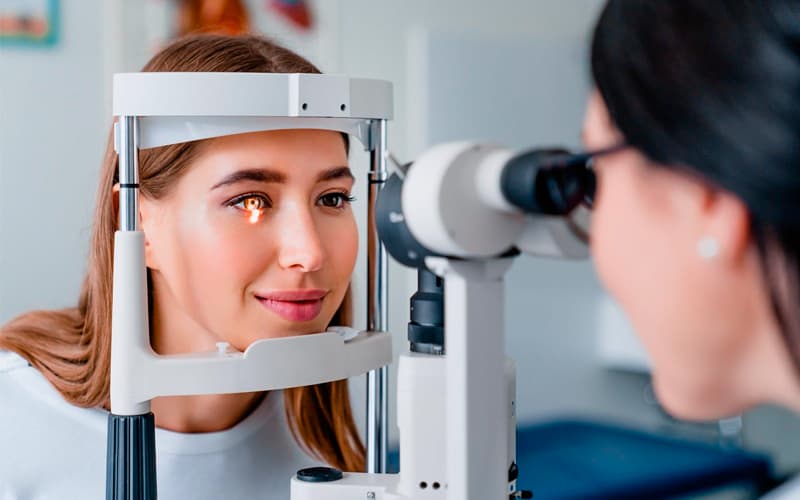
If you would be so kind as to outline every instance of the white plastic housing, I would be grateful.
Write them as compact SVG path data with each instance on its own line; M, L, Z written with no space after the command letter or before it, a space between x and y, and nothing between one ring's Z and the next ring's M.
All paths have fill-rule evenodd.
M130 156L121 152L220 136L264 130L307 128L336 130L353 135L368 146L381 139L374 136L373 125L392 117L392 84L386 81L352 78L336 75L245 73L150 73L116 73L113 85L113 110L115 116L134 118L135 128L122 137L121 127L115 127L116 150L120 153L120 169L131 179L137 179L131 173ZM116 232L115 243L111 386L112 412L122 415L146 413L149 409L149 400L156 396L173 395L246 392L307 385L347 378L391 363L391 343L387 333L362 333L349 340L330 332L255 342L243 352L230 352L224 349L207 353L160 357L152 351L149 340L147 293L143 235L137 231Z
M147 148L231 134L265 130L304 128L336 130L354 135L366 144L368 137L368 121L379 119L392 119L393 85L388 81L345 77L340 75L251 73L199 73L195 72L167 73L120 73L113 76L113 111L115 116L139 116L139 148Z
M399 495L397 491L397 484L401 477L397 474L344 473L344 478L333 482L306 482L298 480L295 475L291 479L290 500L411 500L411 498Z
M447 430L450 424L446 405L447 397L447 357L443 357L410 353L405 353L399 358L397 402L400 437L400 473L375 475L354 473L346 473L342 480L329 483L314 483L304 482L292 478L291 500L361 500L371 498L368 493L373 493L375 499L390 500L451 500L447 470ZM505 416L508 457L506 463L507 470L516 459L516 418L515 411L516 389L516 367L514 362L507 358L505 364L505 376L506 398L501 409ZM516 481L508 483L508 492L497 496L494 500L505 500L509 493L516 490Z
M526 219L526 223L523 232L514 243L521 252L531 255L542 257L551 257L571 259L586 259L589 255L589 245L575 233L564 217L554 216L536 216L528 215Z
M495 146L466 142L440 144L424 152L407 172L402 195L402 208L409 230L423 246L443 255L471 258L498 257L513 248L532 255L567 258L584 258L588 256L588 246L573 230L565 217L526 215L507 201L501 191L502 170L514 154L511 150Z
M400 479L397 492L407 498L444 497L443 490L447 487L446 390L446 357L408 353L399 358L397 390L397 415L400 443ZM428 486L424 490L419 487L423 482Z
M442 255L472 257L490 257L502 254L509 250L523 230L525 219L521 214L502 211L483 201L481 183L485 182L480 170L487 162L491 165L502 164L510 157L510 151L501 148L466 142L437 145L423 153L414 163L407 173L402 194L402 207L409 229L416 239L426 247Z
M481 261L463 261L440 258L426 258L428 269L445 279L445 346L447 354L446 373L446 416L448 496L450 500L486 500L508 498L508 432L507 385L505 381L504 295L503 276L510 266L513 259Z

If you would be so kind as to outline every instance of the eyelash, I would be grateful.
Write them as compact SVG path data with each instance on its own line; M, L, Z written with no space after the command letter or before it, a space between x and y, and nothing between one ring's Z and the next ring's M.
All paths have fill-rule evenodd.
M268 196L260 193L247 193L236 197L225 204L228 206L238 208L239 210L246 211L252 210L242 207L236 207L240 204L249 199L254 198L262 201L262 206L257 210L263 210L272 206L271 201ZM333 197L337 198L336 201L343 204L340 206L320 205L327 208L331 208L341 210L357 199L345 192L332 192L321 195L317 203L320 203L323 199Z
M340 206L333 206L321 205L328 208L332 208L341 210L354 201L355 201L355 197L352 196L345 192L332 192L324 194L320 197L320 201L328 197L335 197L343 204Z

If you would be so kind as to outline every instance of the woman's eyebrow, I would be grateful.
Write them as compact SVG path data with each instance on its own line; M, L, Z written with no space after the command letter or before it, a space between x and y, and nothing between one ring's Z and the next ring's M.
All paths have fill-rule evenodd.
M348 178L351 180L355 180L355 178L351 171L349 167L345 166L337 167L324 171L319 174L317 178L317 182L324 182L338 179L343 178Z
M234 184L243 181L253 181L267 183L286 183L286 177L284 174L264 168L250 168L248 169L238 170L226 176L210 189L213 190L223 186Z
M219 182L212 186L211 190L244 181L252 181L266 183L285 183L288 179L283 173L274 171L267 168L249 168L236 171L226 176ZM345 166L340 166L318 173L317 182L324 182L344 178L355 179L349 167Z

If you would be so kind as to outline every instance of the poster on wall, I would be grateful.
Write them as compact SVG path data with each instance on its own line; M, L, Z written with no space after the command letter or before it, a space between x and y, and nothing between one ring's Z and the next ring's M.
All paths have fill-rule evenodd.
M52 46L57 42L59 0L0 0L0 45Z

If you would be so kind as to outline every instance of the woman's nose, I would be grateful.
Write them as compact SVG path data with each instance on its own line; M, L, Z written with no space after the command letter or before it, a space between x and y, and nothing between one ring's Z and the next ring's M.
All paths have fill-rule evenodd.
M280 231L280 245L278 261L281 268L296 270L303 272L313 272L319 270L324 262L324 249L312 215L306 211L294 211L283 218Z

